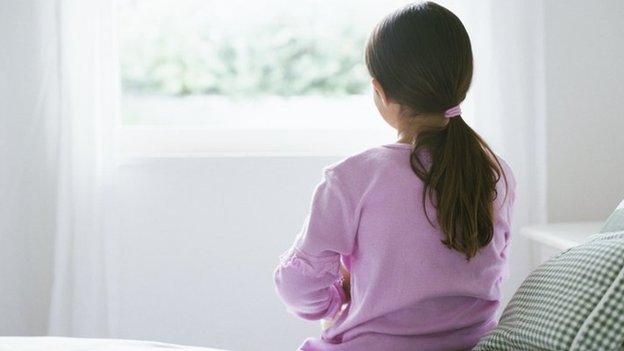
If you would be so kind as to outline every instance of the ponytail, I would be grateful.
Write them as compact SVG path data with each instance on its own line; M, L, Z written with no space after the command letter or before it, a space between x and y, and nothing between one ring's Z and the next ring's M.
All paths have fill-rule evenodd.
M418 133L410 159L411 168L424 184L422 199L426 217L433 224L426 209L426 202L429 198L436 209L438 226L444 234L443 244L464 254L468 260L475 256L478 250L489 243L493 236L493 200L497 197L496 185L500 178L505 176L499 161L484 140L464 122L461 116L449 119L446 127Z
M475 256L480 248L487 245L493 238L493 211L497 182L505 175L498 160L484 140L464 122L458 106L466 97L472 81L473 67L472 49L469 36L461 21L450 10L432 2L427 1L408 5L386 16L378 25L369 38L366 49L366 65L371 76L379 82L387 98L400 104L406 113L405 117L416 119L439 115L449 118L443 127L431 127L427 130L418 132L410 159L411 168L424 184L422 199L426 216L430 223L435 225L427 212L427 200L431 201L437 213L437 224L444 235L443 244L464 254L468 260Z

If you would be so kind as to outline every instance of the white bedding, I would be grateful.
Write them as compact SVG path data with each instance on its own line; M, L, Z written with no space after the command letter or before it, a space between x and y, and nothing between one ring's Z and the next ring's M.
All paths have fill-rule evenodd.
M51 337L0 337L0 351L166 351L170 350L189 351L225 351L209 348L193 347L145 341L109 339L89 339L73 338Z

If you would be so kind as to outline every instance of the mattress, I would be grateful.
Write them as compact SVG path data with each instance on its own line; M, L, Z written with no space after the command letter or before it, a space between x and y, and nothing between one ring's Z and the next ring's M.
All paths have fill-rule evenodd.
M0 337L0 351L167 351L171 350L186 351L226 351L211 348L195 347L155 342L130 340L108 339L92 339L74 338L52 337Z

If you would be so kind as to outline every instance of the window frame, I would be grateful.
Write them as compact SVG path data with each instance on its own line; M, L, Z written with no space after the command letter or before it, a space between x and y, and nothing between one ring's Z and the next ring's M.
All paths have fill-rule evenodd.
M355 153L368 148L391 142L393 134L391 128L376 130L333 130L329 129L321 130L296 130L274 129L267 130L251 129L227 129L203 128L136 126L118 126L119 150L124 157L151 157L208 156L213 157L228 156L343 156Z

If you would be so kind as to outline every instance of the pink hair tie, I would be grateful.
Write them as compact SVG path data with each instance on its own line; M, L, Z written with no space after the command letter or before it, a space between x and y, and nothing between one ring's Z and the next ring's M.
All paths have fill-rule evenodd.
M456 117L461 115L461 109L459 105L457 105L445 111L444 116L447 118L451 118Z

